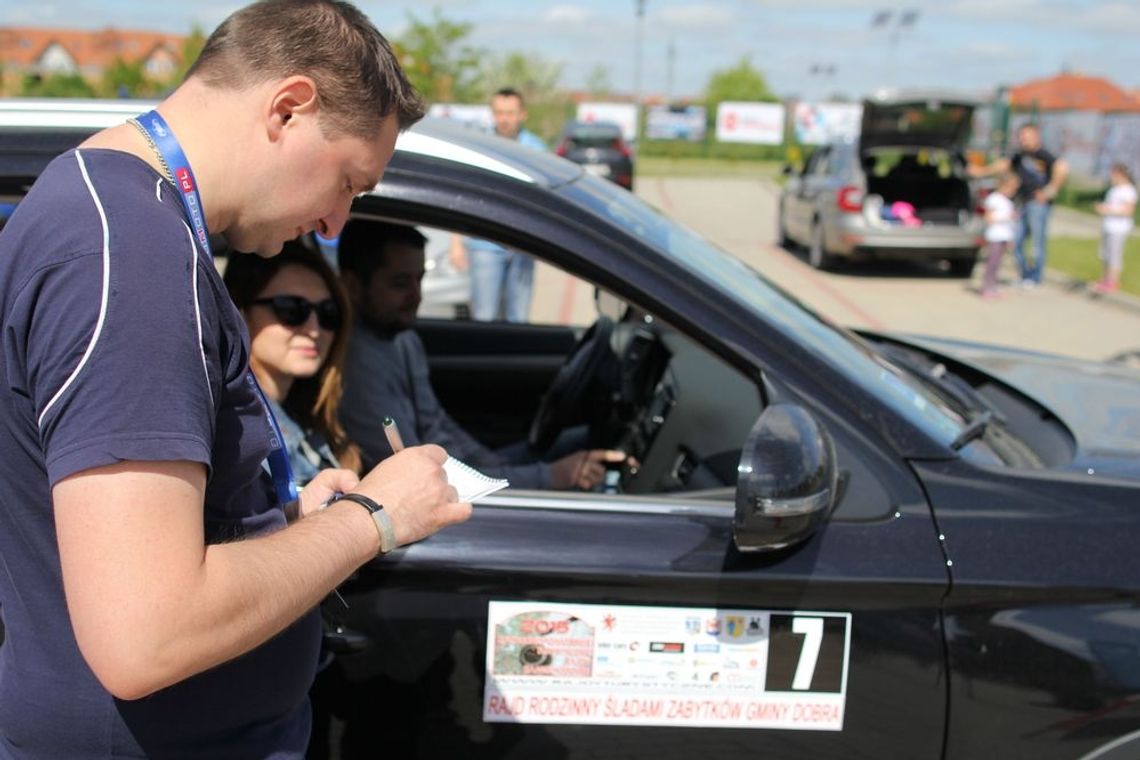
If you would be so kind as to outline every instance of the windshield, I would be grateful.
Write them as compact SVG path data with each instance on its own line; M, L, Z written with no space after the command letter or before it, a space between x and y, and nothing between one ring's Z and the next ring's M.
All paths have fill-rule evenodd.
M691 272L692 276L710 283L715 289L755 312L765 321L777 323L800 344L874 395L937 440L947 445L959 435L966 421L952 409L928 386L890 362L860 337L820 316L739 260L666 216L631 194L604 182L585 178L565 190L598 213L660 250Z

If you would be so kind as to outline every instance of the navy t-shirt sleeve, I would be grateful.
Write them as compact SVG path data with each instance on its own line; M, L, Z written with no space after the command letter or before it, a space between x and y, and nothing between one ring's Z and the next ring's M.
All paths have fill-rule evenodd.
M25 286L20 299L27 318L26 368L27 389L37 420L51 484L79 471L127 460L167 461L186 460L210 465L215 398L211 385L219 370L203 348L197 255L184 224L155 224L153 215L146 223L134 224L129 220L113 220L107 241L41 271Z

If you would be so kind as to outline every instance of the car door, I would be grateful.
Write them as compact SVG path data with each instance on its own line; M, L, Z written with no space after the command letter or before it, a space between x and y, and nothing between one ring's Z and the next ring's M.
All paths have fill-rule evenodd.
M555 193L436 162L405 159L390 166L383 185L358 208L393 220L438 226L499 241L536 256L543 263L623 296L672 330L674 338L713 369L703 378L677 370L682 392L720 403L720 416L708 417L698 403L687 419L712 452L740 450L752 424L769 402L801 400L813 408L834 439L845 486L834 514L814 536L798 546L760 554L739 552L733 536L735 464L719 489L671 490L668 476L635 493L501 491L479 501L470 520L367 565L343 590L342 624L366 637L367 650L338 658L319 679L317 701L335 711L331 729L319 740L337 743L342 757L373 757L381 749L401 757L574 757L617 750L633 757L704 757L714 747L775 757L871 757L939 757L946 714L945 668L939 609L948 585L945 560L928 506L912 472L881 435L817 395L818 378L790 358L796 350L766 343L775 333L740 325L723 297L680 273L639 238L655 214L591 177ZM475 335L504 325L469 324L467 362L481 363L474 346L494 347ZM769 349L772 368L789 376L767 377L758 357ZM605 218L574 202L597 203Z
M827 171L831 148L825 145L818 148L814 151L805 165L803 173L791 194L794 222L795 238L805 245L809 242L816 217L822 192L827 184Z
M785 227L788 233L793 239L802 244L806 243L808 234L807 222L809 218L804 202L803 188L815 164L818 160L819 150L817 149L810 154L805 162L801 171L797 172L793 171L788 177L783 195Z
M583 493L506 490L480 500L470 520L368 565L341 591L349 606L336 612L342 624L368 640L366 651L339 657L320 679L318 701L333 708L336 719L317 741L336 744L342 758L373 757L380 747L402 757L575 757L623 746L630 757L705 757L710 746L777 757L871 757L888 746L893 757L939 757L945 721L945 672L939 608L947 587L945 562L925 499L908 467L837 414L826 421L836 442L846 489L835 515L814 537L800 546L765 554L742 553L733 542L733 486L696 492ZM462 377L483 372L489 388L503 375L523 374L517 362L493 371L508 345L567 346L572 327L443 321L428 328L433 376L454 371L449 400L464 393ZM745 432L767 401L794 397L795 389L762 388L727 364L717 374L715 394L737 394ZM468 406L499 403L466 384ZM560 669L531 678L550 659ZM698 325L717 318L711 313L691 315ZM740 450L743 434L722 447ZM709 437L725 425L708 421ZM551 368L555 352L537 360Z
M375 562L345 589L344 622L370 639L368 651L335 662L342 757L372 757L380 746L402 757L578 757L622 746L627 757L706 757L709 747L772 757L941 757L946 689L939 610L947 575L929 512L911 474L841 430L836 432L848 489L834 518L804 545L772 554L742 554L733 546L731 497L500 491L479 504L471 520ZM539 688L517 683L526 663L547 657L535 642L565 656L568 668ZM765 698L742 700L736 696L759 678Z

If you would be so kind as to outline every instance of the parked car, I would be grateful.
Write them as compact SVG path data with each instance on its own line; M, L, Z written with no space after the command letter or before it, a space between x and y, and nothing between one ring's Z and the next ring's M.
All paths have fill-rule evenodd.
M344 589L343 624L368 638L368 649L336 658L313 698L334 712L341 757L513 758L623 756L660 760L718 755L782 758L1099 758L1140 756L1140 551L1140 372L1127 367L946 340L847 329L820 319L758 273L626 192L562 159L444 124L424 122L402 136L383 182L355 203L353 213L485 237L520 248L596 286L599 316L591 328L424 319L419 323L437 392L449 412L485 442L528 438L540 448L567 426L587 424L601 444L623 447L640 461L619 471L608 492L501 491L479 502L470 521L371 562ZM17 202L48 160L89 134L100 110L62 130L51 111L0 101L0 201Z
M975 107L969 101L937 93L899 93L886 90L864 101L860 134L853 140L839 140L820 146L810 154L801 171L785 170L788 177L780 197L778 227L782 245L807 247L809 264L825 270L844 259L885 258L947 261L951 275L969 277L983 242L983 218L978 197L967 177L964 150Z
M632 190L633 178L633 153L623 138L620 126L615 123L602 121L590 122L571 120L565 124L555 148L556 154L581 165L590 173L609 179L628 190Z

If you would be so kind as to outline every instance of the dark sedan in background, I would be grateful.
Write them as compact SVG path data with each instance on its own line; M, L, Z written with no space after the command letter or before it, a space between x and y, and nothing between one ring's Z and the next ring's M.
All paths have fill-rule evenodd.
M619 125L609 122L589 122L573 120L566 123L555 146L556 154L583 166L587 172L610 180L628 190L632 190L633 178L633 153L624 139Z
M598 444L623 447L640 463L620 470L606 493L555 493L507 489L480 501L471 520L369 564L344 589L343 625L367 638L365 650L340 656L322 676L315 699L335 717L317 738L346 757L637 758L750 757L754 758L1101 758L1140 757L1140 373L1126 367L933 339L850 331L821 319L755 272L627 193L567 161L444 124L424 123L403 136L382 184L356 202L354 214L485 237L527 252L596 286L599 317L592 327L423 320L418 327L430 354L433 384L448 411L489 444L527 438L540 449L567 427L587 425ZM16 201L52 154L76 143L86 131L57 129L50 110L13 115L0 102L0 201Z

